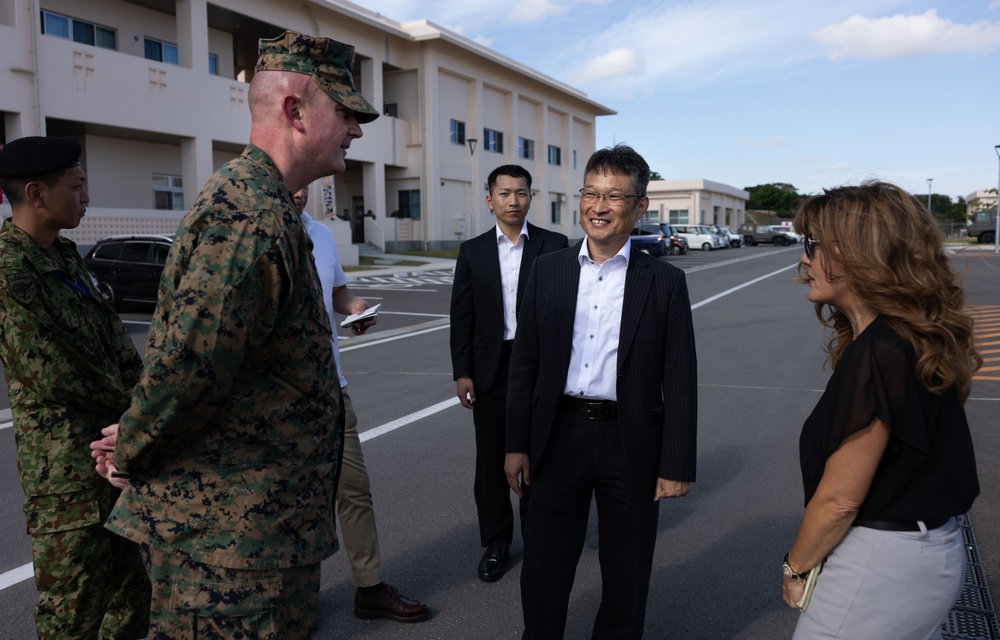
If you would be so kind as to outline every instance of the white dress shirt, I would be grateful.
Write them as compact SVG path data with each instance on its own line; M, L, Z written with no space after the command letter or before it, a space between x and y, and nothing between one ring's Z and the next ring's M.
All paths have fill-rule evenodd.
M499 224L495 226L496 231L501 280L503 303L504 333L503 340L513 340L516 333L516 306L519 275L524 245L528 236L527 223L525 219L522 224L521 230L516 243L510 241L500 228Z
M597 264L590 256L586 238L578 256L581 267L573 329L572 350L564 394L591 399L616 400L617 361L626 274L629 259L630 243L626 242L615 256L603 264Z

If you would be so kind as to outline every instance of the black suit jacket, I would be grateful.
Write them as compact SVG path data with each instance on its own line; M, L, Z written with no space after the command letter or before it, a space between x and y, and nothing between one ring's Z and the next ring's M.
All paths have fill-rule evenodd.
M617 366L617 397L622 438L629 469L630 492L645 499L654 497L656 478L690 482L695 480L697 402L695 345L690 304L684 273L670 264L632 250L626 274ZM580 245L537 259L525 289L510 369L507 406L506 451L528 453L532 475L545 465L546 446L558 412L568 374L580 272Z
M486 232L462 243L456 265L451 304L451 350L454 379L470 376L477 391L488 391L495 383L502 384L506 382L495 380L499 361L504 330L502 285L495 225ZM528 235L522 253L515 310L519 311L526 282L535 259L540 255L566 248L569 243L565 235L543 229L528 223Z

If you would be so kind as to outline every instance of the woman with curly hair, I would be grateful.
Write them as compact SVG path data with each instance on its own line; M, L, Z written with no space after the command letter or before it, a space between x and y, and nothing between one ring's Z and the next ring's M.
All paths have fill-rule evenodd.
M979 492L972 442L963 406L969 393L972 375L982 362L973 345L972 320L963 310L963 292L943 250L943 237L935 220L919 201L893 184L873 182L829 190L804 202L795 216L794 229L804 236L804 253L799 266L799 280L806 284L820 322L833 331L827 349L833 372L824 393L802 428L799 445L806 506L800 529L783 565L783 600L800 609L808 572L821 570L793 638L908 639L941 638L940 626L963 588L966 558L958 516L966 512Z

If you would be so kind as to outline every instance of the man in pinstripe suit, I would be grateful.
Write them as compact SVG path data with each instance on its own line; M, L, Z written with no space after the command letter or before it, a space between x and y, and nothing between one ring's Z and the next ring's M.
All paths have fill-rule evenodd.
M657 528L659 499L686 496L695 477L696 425L696 358L690 304L683 272L666 263L630 249L629 233L648 208L649 165L630 147L622 145L596 152L587 163L580 203L580 222L587 236L581 245L538 258L525 289L509 373L505 469L510 487L520 496L526 484L532 489L525 529L521 589L526 639L562 638L576 566L584 544L592 496L596 498L599 522L599 555L603 582L602 599L593 628L593 639L628 639L642 637Z

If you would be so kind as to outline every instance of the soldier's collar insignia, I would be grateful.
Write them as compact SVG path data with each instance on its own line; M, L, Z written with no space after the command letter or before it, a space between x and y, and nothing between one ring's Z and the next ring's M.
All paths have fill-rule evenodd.
M28 304L33 301L37 293L37 288L36 283L31 273L22 272L6 276L6 287L11 297L22 304Z

